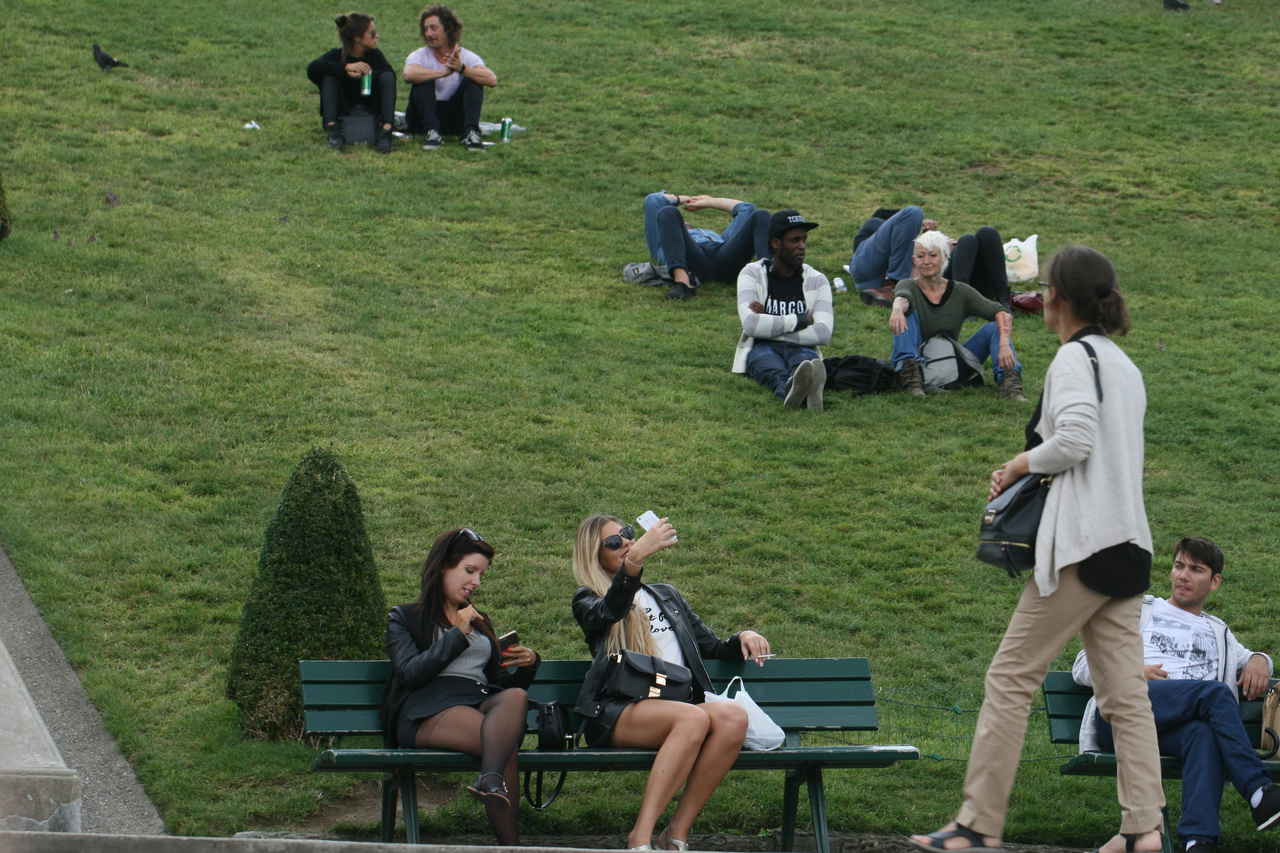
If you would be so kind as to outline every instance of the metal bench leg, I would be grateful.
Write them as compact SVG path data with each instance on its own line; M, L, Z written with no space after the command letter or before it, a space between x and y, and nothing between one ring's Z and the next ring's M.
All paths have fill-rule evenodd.
M1168 815L1168 805L1162 807L1162 823L1161 827L1162 837L1162 853L1174 853L1174 849L1169 826Z
M418 819L415 776L412 770L406 771L397 771L397 778L401 796L403 809L407 843L414 844L419 843L419 826Z
M382 800L381 807L382 820L381 827L381 840L388 843L393 841L397 807L397 790L394 776L389 773L383 776L381 791Z
M794 850L794 841L798 803L799 786L805 781L802 771L790 770L786 772L784 783L783 821L781 839L781 847L785 852Z
M827 823L825 794L823 786L821 767L811 767L806 772L808 790L811 808L813 828L817 853L830 853L830 842Z

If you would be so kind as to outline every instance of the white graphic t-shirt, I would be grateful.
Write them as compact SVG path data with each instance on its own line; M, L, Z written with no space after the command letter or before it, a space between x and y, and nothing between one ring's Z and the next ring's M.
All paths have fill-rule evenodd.
M660 657L670 663L685 665L685 660L672 627L662 612L653 596L646 590L642 588L636 594L634 601L647 615L651 633Z
M1167 673L1170 679L1206 680L1215 678L1219 667L1217 643L1212 627L1204 616L1190 613L1172 605L1165 600L1157 598L1152 605L1150 620L1143 632L1145 664L1159 664Z
M406 58L405 65L418 65L433 71L444 71L447 67L437 60L431 48L425 46L415 50ZM435 79L436 101L443 101L450 100L457 91L461 84L461 75L455 72ZM469 66L483 66L484 62L480 56L465 48L460 48L460 57L462 64Z

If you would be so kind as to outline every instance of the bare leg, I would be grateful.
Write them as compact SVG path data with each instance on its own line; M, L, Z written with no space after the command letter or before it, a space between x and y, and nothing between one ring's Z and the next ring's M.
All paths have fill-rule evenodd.
M658 748L657 754L646 782L640 810L628 838L628 847L650 844L656 821L677 790L687 779L709 730L710 719L701 707L673 701L651 699L634 703L623 711L614 730L611 742L613 746Z
M693 822L739 755L747 729L747 714L741 706L729 703L708 703L700 706L710 719L710 731L690 772L677 808L667 828L667 837L686 841Z

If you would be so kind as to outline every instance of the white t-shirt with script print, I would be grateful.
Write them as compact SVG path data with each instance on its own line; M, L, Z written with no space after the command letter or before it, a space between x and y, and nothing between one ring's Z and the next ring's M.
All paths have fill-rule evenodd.
M674 631L652 595L642 587L635 596L634 603L646 613L649 621L649 627L660 657L667 662L685 666L685 660Z

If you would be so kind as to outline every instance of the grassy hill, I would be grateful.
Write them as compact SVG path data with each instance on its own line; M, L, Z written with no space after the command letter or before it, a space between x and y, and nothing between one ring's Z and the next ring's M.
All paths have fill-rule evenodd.
M465 40L499 75L485 118L511 116L529 132L480 154L399 143L393 155L326 149L304 64L336 43L329 6L13 0L4 30L18 50L0 84L0 167L16 230L0 247L0 467L2 543L174 833L218 834L297 821L349 784L308 773L309 748L241 740L223 688L230 649L265 529L291 468L314 445L334 448L358 484L387 600L409 600L430 539L450 525L475 526L499 549L479 599L492 616L550 658L586 654L569 612L571 536L590 512L670 514L682 544L654 561L650 575L678 584L714 628L759 627L784 656L869 655L884 697L882 741L916 743L937 759L880 772L832 774L832 827L881 832L932 829L955 809L981 677L1016 595L1015 585L971 557L988 472L1018 449L1030 406L1000 402L990 387L918 400L901 395L831 399L824 414L784 411L760 387L728 372L738 328L731 287L712 284L687 305L618 281L619 265L643 258L640 198L658 188L741 197L771 209L794 205L815 221L808 261L834 276L862 219L877 206L919 203L953 236L990 223L1009 236L1039 233L1043 250L1081 241L1113 257L1135 321L1125 346L1148 380L1147 502L1162 568L1180 534L1210 535L1226 547L1228 580L1213 605L1249 646L1273 649L1277 403L1275 339L1280 170L1275 154L1280 23L1269 0L1240 0L1170 16L1153 0L834 2L588 2L459 4ZM1007 838L1086 844L1110 835L1118 815L1111 783L1061 779L1041 721L1034 720ZM780 786L752 774L726 783L698 828L754 831L780 824ZM529 830L627 826L632 815L580 775L551 814L528 817ZM839 295L830 353L888 354L886 314ZM416 5L399 0L371 8L393 65L415 47ZM1018 318L1014 331L1033 399L1056 343L1035 319ZM1258 851L1245 810L1226 794L1227 835ZM89 56L95 40L131 66L102 74ZM448 825L482 826L479 810L464 802L445 811ZM639 776L618 783L638 804Z

